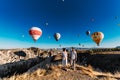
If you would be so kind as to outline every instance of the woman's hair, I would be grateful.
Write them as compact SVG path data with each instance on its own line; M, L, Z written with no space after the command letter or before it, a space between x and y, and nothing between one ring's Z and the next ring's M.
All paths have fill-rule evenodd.
M71 48L74 49L74 47Z
M63 48L63 51L67 50L65 49L67 48Z

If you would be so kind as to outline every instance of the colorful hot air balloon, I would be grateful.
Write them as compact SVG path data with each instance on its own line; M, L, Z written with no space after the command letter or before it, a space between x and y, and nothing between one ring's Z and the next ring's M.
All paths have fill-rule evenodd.
M29 31L29 33L33 39L35 41L36 41L40 38L42 34L42 30L40 28L36 27L32 27Z
M88 35L90 35L90 31L88 31L90 30L86 31L86 35L90 36Z
M104 36L105 35L101 32L94 32L91 37L92 37L93 41L99 46L100 42L103 40Z
M60 33L56 33L55 32L54 37L57 42L59 40L61 36Z

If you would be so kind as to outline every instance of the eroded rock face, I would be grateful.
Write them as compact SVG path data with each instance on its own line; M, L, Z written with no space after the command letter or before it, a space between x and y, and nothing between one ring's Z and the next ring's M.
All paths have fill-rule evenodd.
M3 77L11 76L15 74L20 74L25 72L30 69L30 71L34 69L35 68L31 68L38 64L38 68L39 67L45 68L43 67L47 64L50 64L50 61L56 62L56 60L58 60L60 56L54 56L58 54L58 52L54 50L51 51L51 57L49 53L50 53L50 52L46 50L42 50L38 48L27 48L29 49L25 48L27 49L12 49L0 50L0 77L4 78ZM39 65L40 64L42 65Z
M17 61L19 62L8 63L0 66L0 76L1 78L6 77L8 77L15 74L20 74L26 71L37 64L44 60L43 58L35 57L37 58L32 58L27 60Z
M42 51L43 50L41 50L38 48L34 49L30 48L26 49L11 49L7 50L9 49L4 50L0 50L0 65L8 63L16 62L22 60L27 60L31 58L35 58L35 57L39 56Z

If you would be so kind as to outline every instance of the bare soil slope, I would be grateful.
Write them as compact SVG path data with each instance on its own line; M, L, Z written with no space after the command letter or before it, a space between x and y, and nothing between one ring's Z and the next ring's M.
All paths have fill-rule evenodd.
M92 53L92 54L87 51L78 51L78 57L76 65L76 70L74 71L71 69L69 63L68 66L64 69L62 68L61 61L61 54L59 51L55 50L52 51L52 55L53 56L49 57L49 53L47 51L41 50L37 48L31 48L33 49L28 48L30 49L5 50L1 50L1 52L4 52L4 57L2 53L2 57L1 59L5 60L4 65L1 61L0 70L0 77L2 74L2 78L5 80L120 80L120 53L119 51L103 52ZM9 57L11 58L7 60L7 58L5 56ZM12 59L16 60L12 62L11 59ZM11 57L15 57L17 55L16 59ZM8 76L9 76L9 78L5 78ZM22 60L20 58L21 56ZM10 60L11 62L8 61Z

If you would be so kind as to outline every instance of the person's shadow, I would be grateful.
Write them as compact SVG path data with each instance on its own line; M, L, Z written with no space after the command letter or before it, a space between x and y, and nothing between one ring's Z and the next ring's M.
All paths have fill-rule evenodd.
M83 53L78 53L78 55L77 64L86 66L91 65L93 68L98 69L104 72L108 72L113 73L120 72L120 54L97 54Z

